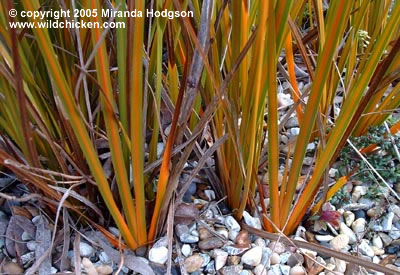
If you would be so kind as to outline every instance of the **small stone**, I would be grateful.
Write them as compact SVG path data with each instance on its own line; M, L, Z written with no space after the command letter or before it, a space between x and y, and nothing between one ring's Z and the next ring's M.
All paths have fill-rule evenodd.
M232 246L225 246L224 249L229 255L235 256L240 254L247 250L247 248L239 248Z
M179 237L184 234L188 234L190 233L189 228L187 225L183 224L177 224L175 227L175 234Z
M220 249L216 249L213 252L212 251L215 262L215 268L217 271L221 269L221 268L225 266L228 257L228 253L227 252Z
M389 235L392 239L396 240L400 238L400 229L396 228L398 227L393 227L391 231L390 230Z
M35 250L37 246L37 242L35 241L30 241L27 243L27 247L30 251L34 251Z
M153 246L153 248L163 247L167 247L168 245L168 240L167 236L164 236L157 240Z
M209 239L207 238L213 237L213 234L207 229L203 227L200 227L199 230L199 239L202 240Z
M24 231L21 236L21 239L24 241L28 241L33 239L33 238L28 232Z
M50 274L54 274L58 272L58 269L52 266L50 269ZM98 274L101 275L103 274ZM109 272L108 274L110 274Z
M215 248L219 248L223 246L224 244L224 243L220 238L216 237L212 237L201 241L198 243L199 249L204 250L210 250Z
M295 127L291 128L289 132L291 136L298 136L300 132L300 128L298 127Z
M394 215L394 213L393 212L389 212L383 219L382 224L383 231L389 232L392 228L393 221Z
M297 117L292 117L286 122L285 126L286 128L290 128L299 127L299 123Z
M396 254L400 249L400 247L397 245L390 245L392 246L385 247L385 252L388 254Z
M246 224L257 229L262 229L262 227L259 219L253 217L246 211L243 212L243 217L245 221Z
M291 267L287 265L282 265L281 263L280 267L281 273L284 275L289 275L289 274Z
M340 224L340 233L343 234L347 235L349 238L349 244L352 244L356 242L357 240L357 238L355 234L347 225L342 222Z
M343 217L344 215L346 225L349 227L351 226L355 219L355 214L353 212L349 211L345 211L343 214Z
M389 210L395 214L395 216L394 220L399 220L400 216L400 207L398 205L392 204L389 208Z
M280 258L279 254L278 254L274 252L274 253L271 254L270 259L270 264L272 265L279 264L281 262L281 258Z
M190 255L191 251L191 246L188 244L184 244L181 249L182 254L186 257L188 257Z
M182 243L197 243L199 241L199 237L197 236L196 236L189 234L182 234L179 238Z
M262 248L258 246L255 247L249 250L245 253L244 254L241 259L243 263L244 263L251 266L256 266L260 263L262 256Z
M239 256L228 256L227 264L230 265L238 265L240 263L241 259L241 257Z
M335 267L334 271L336 271L342 274L344 274L346 270L347 264L344 260L339 259L331 258L332 259L332 263L336 266Z
M254 243L256 246L265 247L266 245L265 240L261 238L257 238L254 242Z
M227 230L225 228L222 228L218 229L215 231L227 239L229 238L229 234Z
M383 231L383 227L381 225L374 223L376 222L371 222L369 225L369 227L372 231L379 232Z
M377 234L381 237L381 238L384 244L384 246L388 246L392 243L393 239L385 233L381 232Z
M257 265L253 270L254 274L257 275L267 275L267 267L261 264Z
M13 262L9 262L5 264L4 263L3 270L4 274L22 274L24 273L24 269L18 264Z
M199 232L197 230L193 230L192 232L191 230L191 235L194 236L199 237Z
M215 263L212 259L209 264L206 266L204 270L206 270L204 271L210 274L214 274L216 271L215 267Z
M383 242L380 236L376 234L376 235L373 236L372 242L373 246L374 246L381 249L382 247L383 249Z
M221 273L224 275L240 275L241 271L243 270L243 266L241 265L236 265L232 266L226 266L222 268Z
M372 218L376 218L380 216L381 214L382 216L383 211L384 211L382 207L374 206L376 207L373 207L367 210L367 216L371 217Z
M254 274L250 271L246 270L242 270L239 275L252 275Z
M209 201L211 201L215 200L216 196L215 197L215 192L212 190L204 190L204 194L205 194Z
M238 247L249 247L250 243L248 232L244 230L241 230L237 236L235 241Z
M187 272L190 273L194 272L199 269L200 269L203 263L204 259L200 255L196 254L185 259L184 264L185 267Z
M285 252L281 254L280 255L281 260L280 262L281 264L285 264L287 263L289 258L292 254L291 252Z
M353 189L352 198L353 202L357 202L361 197L362 196L366 194L367 192L367 187L365 186L355 186Z
M304 256L301 254L297 252L292 254L291 255L287 261L287 265L293 267L297 265L303 265L304 261Z
M385 253L384 249L375 247L376 246L371 246L372 249L375 255L379 256L384 254Z
M345 234L339 234L339 235L333 238L330 242L331 245L333 249L338 250L340 250L344 248L348 245L349 241L349 237Z
M329 170L329 177L334 178L335 178L338 171L338 169L332 168Z
M203 258L203 262L201 266L201 267L205 267L211 260L211 259L210 255L203 253L198 254Z
M365 219L366 218L366 214L364 210L362 209L358 209L354 211L355 217L356 220L361 218ZM363 204L363 206L368 206L365 204Z
M316 146L315 143L309 143L307 146L307 150L311 150L309 151L315 150Z
M334 237L335 236L327 235L315 235L315 239L321 242L327 242L331 241Z
M241 228L238 222L231 216L227 216L225 219L225 225L228 229L230 231L235 231L239 232Z
M380 262L380 258L377 256L375 256L372 258L372 262L376 264L379 264Z
M275 264L277 265L272 265L268 271L268 273L266 274L271 275L280 275L282 274L281 269L279 264Z
M369 245L366 240L362 240L359 246L358 247L360 252L365 255L369 257L373 257L375 255L374 251Z
M81 257L90 257L94 252L94 250L92 246L84 242L80 242L79 249L80 249L80 253Z
M157 263L163 265L167 261L168 257L168 250L166 247L160 246L162 247L151 248L149 252L149 260L152 262Z
M262 247L262 253L263 253L261 261L260 265L261 264L265 266L269 266L270 264L270 257L272 254L273 253L271 249L267 247Z
M286 251L285 245L283 243L274 241L270 243L268 247L274 252L278 254L280 254Z
M24 266L29 263L33 261L35 257L35 252L30 252L21 256L21 261Z
M359 218L355 220L352 225L353 232L358 236L362 236L364 234L365 230L366 220L363 218Z
M290 271L289 275L302 275L306 274L306 273L305 269L301 266L299 265L295 265L297 266L293 266Z
M103 274L105 275L112 274L113 270L113 268L109 265L101 265L96 267L96 271L97 271L99 275L103 275Z

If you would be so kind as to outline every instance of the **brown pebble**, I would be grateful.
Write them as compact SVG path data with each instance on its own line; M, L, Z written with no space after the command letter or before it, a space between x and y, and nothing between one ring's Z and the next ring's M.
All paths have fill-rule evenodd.
M314 243L319 244L319 243L315 238L315 234L312 233L307 231L308 232L305 232L307 242L308 241Z
M199 239L201 240L205 240L211 237L213 237L213 234L207 229L203 227L199 228Z
M3 267L3 272L6 274L22 274L24 273L24 269L19 265L17 263L11 262L7 262Z
M236 238L236 246L239 247L248 247L250 243L248 232L244 230L243 230L241 231L240 231Z
M240 263L241 257L237 256L228 256L228 265L238 265Z
M112 274L113 270L113 268L111 266L107 265L101 265L97 267L96 268L96 269L99 275L105 275Z
M224 242L217 237L212 237L210 238L205 239L201 241L200 241L198 245L201 250L210 250L215 248L219 248L223 246L224 244Z
M185 259L184 264L185 267L187 272L190 273L194 272L199 269L203 263L203 259L200 255L196 254Z

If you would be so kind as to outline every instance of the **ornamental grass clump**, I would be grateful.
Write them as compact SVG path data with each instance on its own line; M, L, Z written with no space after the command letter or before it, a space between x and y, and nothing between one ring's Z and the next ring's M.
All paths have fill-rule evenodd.
M43 195L50 211L55 212L54 202L68 196L63 205L82 216L84 207L102 218L96 219L84 214L87 221L106 233L101 221L104 213L95 204L103 202L119 229L126 244L133 249L151 243L162 229L167 213L174 214L173 198L179 200L195 175L204 164L210 181L219 197L226 195L226 202L240 220L244 210L253 208L257 189L260 196L269 193L269 207L261 197L263 225L267 231L293 233L312 204L321 186L325 186L325 197L313 207L313 212L318 211L323 203L343 186L352 173L343 177L328 190L327 173L349 137L363 135L369 127L381 124L400 103L399 91L400 39L399 35L400 1L321 1L272 1L126 0L105 1L95 0L72 0L56 1L22 0L15 4L10 0L0 1L0 65L0 164L13 172L35 192ZM114 28L9 28L12 22L30 22L36 25L44 21L40 18L10 17L9 10L24 11L79 9L90 10L145 11L148 7L158 11L193 12L194 17L181 17L170 20L163 17L105 17L99 16L62 17L62 21L78 20L101 26L113 22L126 27ZM318 140L315 165L312 173L302 184L302 192L296 193L308 143ZM297 117L300 132L292 139L286 156L280 153L280 139L286 122L291 115ZM179 177L188 159L194 156L199 162L182 189L177 189ZM281 81L289 83L293 105L282 106L279 90ZM296 72L300 65L307 75L307 85L300 85ZM264 191L257 178L267 173L269 192ZM399 131L399 126L394 125L392 131Z

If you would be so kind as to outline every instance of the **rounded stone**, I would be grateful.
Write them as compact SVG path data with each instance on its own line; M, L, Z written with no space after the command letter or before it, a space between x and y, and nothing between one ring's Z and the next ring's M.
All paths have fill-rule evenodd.
M195 254L185 259L184 264L185 267L187 272L190 273L194 272L201 268L201 267L203 263L203 257L197 254Z
M90 257L94 252L94 248L90 245L84 242L80 242L79 248L81 257Z
M230 231L235 231L239 232L241 228L238 222L231 216L227 216L225 219L225 225L228 229Z
M306 274L306 273L305 269L301 266L297 265L293 267L292 267L290 271L289 275L302 275Z
M271 265L278 264L281 262L281 258L280 258L279 254L278 254L274 252L270 257L270 263Z
M331 245L333 249L338 250L340 250L346 247L349 243L349 237L347 235L343 234L339 234L339 235L333 238L330 242Z
M373 247L374 246L378 248L381 249L383 248L383 242L380 236L378 235L374 235L373 239L372 240Z
M261 264L257 265L253 270L254 274L257 275L267 275L267 270L269 269L265 266Z
M315 235L315 239L321 242L327 242L331 241L334 237L335 236L327 235Z
M224 244L224 242L220 239L217 237L210 237L212 238L205 239L201 241L200 241L198 245L201 250L210 250L215 248L219 248L223 246Z
M262 247L257 246L253 248L252 248L243 254L242 259L241 259L243 263L252 266L256 266L261 262L262 254Z
M190 255L191 251L191 246L187 244L184 244L181 249L182 254L186 257L188 257Z
M275 253L280 254L286 251L285 245L279 242L274 241L270 243L268 247L274 252L277 252Z
M352 227L354 233L359 236L364 234L365 230L366 221L365 218L358 218L353 222Z
M350 227L354 221L355 219L355 214L353 212L349 211L345 211L343 214L345 221L346 225Z
M152 262L160 264L165 264L168 258L168 250L166 247L160 246L162 247L154 247L150 249L149 254L149 260Z
M357 237L353 231L348 227L347 226L344 222L340 223L340 233L343 234L347 235L349 238L349 244L352 244L356 242L357 241Z
M215 262L215 268L217 271L224 267L227 261L228 255L228 253L227 252L220 249L215 249L213 252L212 251Z

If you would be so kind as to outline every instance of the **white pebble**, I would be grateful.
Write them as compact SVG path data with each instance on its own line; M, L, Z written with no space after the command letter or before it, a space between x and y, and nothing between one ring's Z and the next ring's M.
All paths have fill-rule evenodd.
M182 254L186 257L188 257L190 255L191 251L191 246L187 244L184 244L181 249Z
M243 263L244 263L251 266L256 266L261 262L262 254L262 248L258 246L257 246L253 248L244 253L241 259Z
M243 212L243 217L245 221L246 224L253 227L258 229L262 229L261 224L259 219L253 217L246 211Z
M162 264L163 264L167 261L168 257L168 249L165 247L158 247L150 249L149 256L149 260L155 263Z
M227 216L225 219L225 224L229 231L235 231L239 232L241 228L238 222L231 216Z

